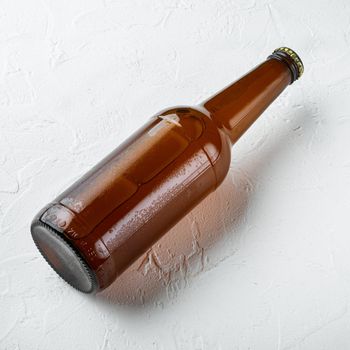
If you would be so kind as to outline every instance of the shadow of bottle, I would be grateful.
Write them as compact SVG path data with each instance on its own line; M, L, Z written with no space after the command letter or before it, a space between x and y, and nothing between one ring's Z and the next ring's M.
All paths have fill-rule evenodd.
M277 136L271 138L265 134L265 141L256 144L256 149L251 149L237 162L231 164L232 168L224 181L218 189L206 198L129 268L108 288L96 296L97 302L132 305L136 307L151 303L163 303L171 300L190 283L194 282L197 275L210 270L216 266L222 261L231 256L239 249L239 240L250 227L247 217L250 202L256 194L256 186L266 167L273 162L283 162L292 144L296 142L296 137L301 135L307 121L305 110L293 116L293 125L298 125L297 129L288 123L280 124Z

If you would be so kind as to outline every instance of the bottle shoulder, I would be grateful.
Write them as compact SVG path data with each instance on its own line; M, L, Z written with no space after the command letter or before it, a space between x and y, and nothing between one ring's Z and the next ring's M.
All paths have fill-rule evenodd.
M200 106L178 106L164 110L155 116L171 123L176 123L180 127L176 129L190 139L190 142L200 146L207 155L210 162L215 172L217 180L217 185L219 185L225 177L229 169L231 158L231 147L232 145L229 136L221 129L217 125L213 120L209 112L204 108Z

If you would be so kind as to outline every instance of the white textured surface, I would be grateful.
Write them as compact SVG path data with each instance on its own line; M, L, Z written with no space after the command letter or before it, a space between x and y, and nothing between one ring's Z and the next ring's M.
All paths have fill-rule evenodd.
M267 0L229 0L207 1L183 0L41 0L0 0L0 350L123 349L212 349L350 349L350 233L349 229L350 191L350 2L346 0L277 1ZM95 297L85 296L68 287L45 263L34 246L29 233L29 222L39 209L115 147L150 116L162 108L180 104L196 104L234 80L260 62L275 48L282 45L291 46L301 55L306 67L305 76L284 93L234 148L231 172L221 188L185 218L156 246L130 269L106 292Z

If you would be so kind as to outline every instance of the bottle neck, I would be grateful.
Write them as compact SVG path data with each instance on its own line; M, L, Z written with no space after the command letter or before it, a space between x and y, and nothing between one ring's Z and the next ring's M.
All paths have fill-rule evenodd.
M270 56L267 60L258 66L234 83L201 104L210 114L214 122L227 133L230 138L232 143L235 143L263 112L277 97L285 88L295 80L290 66L287 61L281 60Z

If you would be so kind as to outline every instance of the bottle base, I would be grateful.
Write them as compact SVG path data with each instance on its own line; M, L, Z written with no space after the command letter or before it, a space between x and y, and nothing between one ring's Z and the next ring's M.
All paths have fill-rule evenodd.
M47 225L39 221L37 221L32 224L31 229L32 237L40 253L57 274L69 284L76 289L84 293L90 294L96 292L98 288L95 276L93 272L84 261L82 257L76 251L63 235L57 232Z

